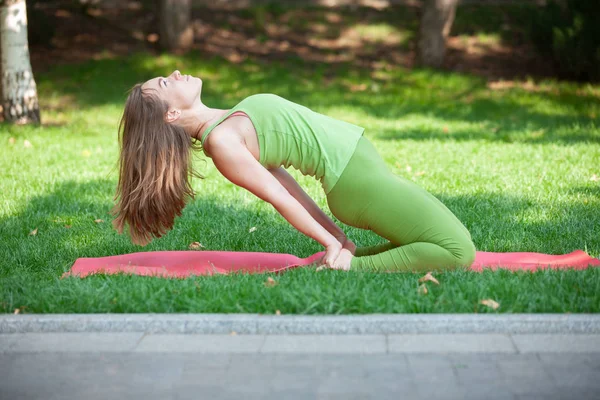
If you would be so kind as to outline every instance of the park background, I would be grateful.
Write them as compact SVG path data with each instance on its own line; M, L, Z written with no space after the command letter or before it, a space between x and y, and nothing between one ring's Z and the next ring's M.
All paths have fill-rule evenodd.
M163 18L181 19L181 15L165 15L164 1L28 1L29 53L39 101L40 124L3 123L0 127L1 204L0 211L0 310L5 313L112 312L235 312L319 314L426 312L599 312L600 282L598 268L584 271L493 272L473 273L458 271L435 274L439 284L419 281L423 274L381 274L299 269L272 276L272 285L263 274L164 279L123 275L60 279L78 257L97 257L142 251L112 229L110 216L117 177L117 128L128 89L134 84L176 69L203 78L202 101L211 108L230 108L249 94L272 92L324 114L366 127L366 134L394 172L418 183L445 203L469 229L478 250L503 252L532 251L559 255L580 249L600 258L599 221L600 110L598 8L593 2L459 1L447 37L442 62L422 63L418 43L424 4L418 1L289 1L193 1L181 34L183 42L164 43ZM198 155L195 166L207 179L193 181L198 197L185 210L172 231L142 250L185 250L198 241L198 250L259 251L309 256L322 246L295 230L272 207L222 178L211 163ZM293 170L292 174L329 216L324 194L316 181ZM377 235L340 224L348 236L361 247L383 242ZM496 301L498 308L483 304L487 298Z

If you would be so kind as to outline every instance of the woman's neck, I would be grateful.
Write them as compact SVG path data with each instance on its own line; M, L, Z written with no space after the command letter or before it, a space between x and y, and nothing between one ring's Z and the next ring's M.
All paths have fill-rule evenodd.
M204 132L231 109L222 109L210 108L203 105L201 107L197 107L188 111L185 116L182 115L183 120L179 123L191 137L200 140Z

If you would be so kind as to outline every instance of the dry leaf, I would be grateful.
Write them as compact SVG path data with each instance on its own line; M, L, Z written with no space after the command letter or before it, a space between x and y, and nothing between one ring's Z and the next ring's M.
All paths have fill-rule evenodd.
M205 247L199 242L194 242L189 245L189 249L197 249Z
M257 228L256 227L252 227L251 229L250 227L249 233L251 233L257 230Z
M38 228L35 228L34 230L29 233L29 235L34 236L37 234L38 230Z
M13 145L14 144L16 143L16 139L14 137L10 137L9 140L9 144Z
M65 225L63 226L67 229L70 229L71 227L71 225Z
M363 91L367 89L367 84L365 83L363 83L358 85L354 84L350 84L350 91L354 92L359 91Z
M434 282L434 283L439 285L439 283L436 278L434 278L431 274L431 272L428 272L428 273L417 281L422 282L430 281Z
M268 277L266 282L263 284L268 287L272 287L276 285L277 285L277 281L276 281L270 277Z
M446 126L443 127L443 132L446 133L450 132L449 131L448 127Z
M23 144L25 148L29 148L32 147L31 141L30 143L28 140L24 140L24 144Z
M427 172L423 171L418 171L420 172L416 172L415 175L416 176L421 176L425 174Z
M14 311L14 314L18 314L26 308L28 307L26 306L22 306L18 308L17 307Z
M276 315L281 315L280 309L279 311L278 308L275 312Z
M86 150L83 150L81 154L82 154L82 156L86 157L90 157L91 153L89 150L85 149Z
M425 284L421 284L418 289L418 293L423 294L427 294L428 292L428 290Z
M102 223L105 221L101 219L97 219L93 221L96 223Z
M491 299L484 299L486 300L481 300L480 303L481 304L485 305L495 310L496 309L499 307L499 304L495 301Z
M595 174L594 173L590 179L590 181L598 181L600 178Z

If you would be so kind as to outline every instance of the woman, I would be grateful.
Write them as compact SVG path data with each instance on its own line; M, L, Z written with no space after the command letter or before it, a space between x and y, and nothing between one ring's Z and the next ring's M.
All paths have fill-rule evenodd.
M203 80L175 71L167 77L158 77L133 87L128 97L119 127L121 147L119 179L113 212L115 229L122 233L126 223L133 242L142 245L166 233L194 193L190 185L190 175L200 176L191 168L190 151L201 148L225 178L268 202L299 231L319 242L327 250L321 261L324 267L346 270L395 271L420 271L468 266L474 261L475 249L468 230L439 200L412 182L393 174L364 135L364 128L323 115L273 94L250 95L228 110L209 108L199 99ZM290 165L321 182L331 211L339 220L354 227L371 230L389 241L384 244L358 249L344 233L314 202L285 170Z

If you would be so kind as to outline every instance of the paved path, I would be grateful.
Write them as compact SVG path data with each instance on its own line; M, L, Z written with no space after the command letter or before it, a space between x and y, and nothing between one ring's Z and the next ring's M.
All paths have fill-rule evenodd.
M600 334L401 334L379 335L287 335L149 334L141 332L0 333L0 399L237 399L537 399L598 399L600 391Z
M594 399L600 399L600 314L531 314L495 315L440 314L321 316L227 314L89 314L51 315L0 315L0 399L145 399L283 399L484 399Z

